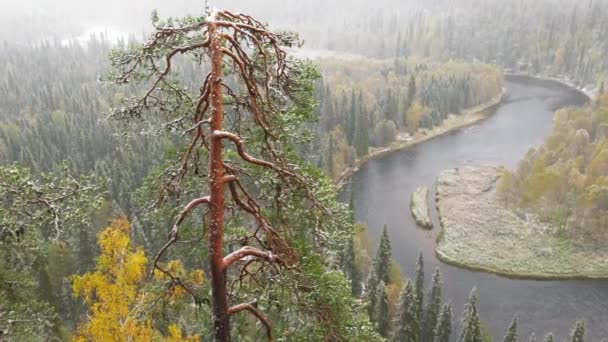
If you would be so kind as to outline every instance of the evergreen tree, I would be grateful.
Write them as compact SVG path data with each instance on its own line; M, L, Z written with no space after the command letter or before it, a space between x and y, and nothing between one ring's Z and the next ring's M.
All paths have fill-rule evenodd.
M550 334L546 335L544 342L554 342L554 338L552 333L548 333Z
M419 253L418 259L416 265L415 282L415 287L417 303L418 317L422 317L424 304L424 262L423 258L422 253Z
M480 322L477 309L477 297L475 287L471 292L469 297L469 301L463 314L462 329L460 337L458 342L483 342L482 338Z
M529 342L536 342L536 337L534 333L532 333L529 339Z
M359 157L366 155L368 151L370 143L370 134L369 130L370 126L369 117L363 106L361 92L359 95L359 102L360 107L358 111L358 115L356 119L355 128L354 143L357 155Z
M357 113L357 108L355 92L354 90L351 90L350 105L347 121L345 124L345 129L346 133L347 141L349 145L353 145L353 141L355 133Z
M452 329L452 312L450 304L444 304L436 326L434 332L434 337L433 342L449 342L450 340Z
M417 92L415 76L413 75L412 75L409 82L407 94L406 103L406 108L409 109L409 108L413 102Z
M380 281L377 275L375 268L372 268L366 285L365 290L367 301L368 315L373 321L373 315L375 307L376 300L378 287Z
M393 342L416 342L420 341L420 323L417 308L417 301L414 287L409 280L401 292L398 312L394 324L395 329L390 341Z
M368 309L370 317L373 319L373 313L376 306L377 292L378 286L380 282L388 283L389 277L389 272L391 260L391 247L386 225L385 225L377 248L376 255L373 262L372 267L366 286L366 296L368 303Z
M427 341L432 342L434 338L434 331L441 313L441 289L442 285L440 272L437 266L433 275L432 282L432 286L429 301L426 307L422 324L423 327L421 337L423 342Z
M571 342L584 342L585 329L583 321L577 321L573 330L571 334Z
M383 230L380 240L376 253L373 266L375 270L379 280L383 281L388 284L389 278L391 259L391 245L387 230L387 226L385 224Z
M373 315L373 322L375 325L378 333L382 336L386 338L388 334L390 327L390 325L388 295L386 291L386 287L384 282L380 281L378 285L376 293L376 297Z
M503 342L516 342L517 340L517 316L515 315L508 329L506 334L503 339Z
M352 296L356 297L360 296L361 292L361 276L356 264L355 259L355 251L353 238L352 237L348 239L344 254L343 271L345 275L351 282L351 286Z

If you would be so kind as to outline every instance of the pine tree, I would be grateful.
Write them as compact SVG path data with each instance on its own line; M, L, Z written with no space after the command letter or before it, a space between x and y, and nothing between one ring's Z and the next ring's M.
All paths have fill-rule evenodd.
M379 280L383 281L388 284L389 278L391 258L391 245L387 230L387 226L385 224L383 230L380 240L374 261L374 267Z
M376 300L378 287L380 281L377 275L375 268L372 268L366 285L365 290L367 302L368 313L369 317L373 320L373 315L375 307Z
M503 342L516 342L517 340L517 316L515 315L507 331L507 333L503 339Z
M434 337L433 342L449 342L450 340L452 329L452 312L450 304L444 304L441 314L438 320L437 325L434 331Z
M477 309L477 297L475 287L471 292L467 306L463 314L462 329L460 337L458 342L482 342L481 329L480 322Z
M384 337L387 337L390 327L390 325L388 295L386 291L386 287L384 282L380 281L377 288L376 298L375 303L373 315L373 321L379 334Z
M410 77L409 83L407 89L407 95L405 99L405 109L407 112L411 106L414 102L416 95L417 91L416 86L416 82L414 74L413 73Z
M363 108L360 108L357 116L354 140L354 144L358 157L365 156L368 152L370 141L370 137L369 128L370 124L368 115ZM358 101L362 101L361 99ZM359 105L362 106L362 104Z
M529 342L536 342L536 338L535 333L532 333L529 339Z
M373 313L376 306L377 292L378 286L380 282L388 283L391 258L391 247L386 225L385 224L378 246L371 270L366 286L366 296L368 304L368 313L373 320Z
M361 277L355 261L355 251L353 238L352 237L348 239L344 254L343 271L345 275L351 282L351 286L352 296L356 297L360 296L361 292Z
M415 287L417 303L418 317L422 317L424 304L424 262L423 258L422 253L419 253L418 259L416 265L415 282Z
M421 336L423 341L433 342L434 336L434 331L441 313L441 286L442 286L439 268L437 267L433 275L431 292L428 304L424 313L424 318L422 323L423 327Z
M351 90L350 105L347 121L345 124L345 128L347 140L350 146L354 144L355 129L356 127L357 108L355 92L354 90Z
M583 321L577 321L573 330L571 334L571 342L584 342L585 329Z
M554 342L554 338L552 333L550 333L545 337L544 342Z
M401 292L399 306L396 318L394 323L395 329L390 341L393 342L416 342L420 341L420 323L417 310L417 301L414 287L409 280Z

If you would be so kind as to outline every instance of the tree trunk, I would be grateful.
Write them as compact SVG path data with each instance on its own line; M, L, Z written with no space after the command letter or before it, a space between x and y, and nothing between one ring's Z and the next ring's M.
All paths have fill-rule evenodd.
M223 235L224 213L224 200L223 179L224 173L222 161L222 138L213 136L213 131L222 131L223 121L223 100L221 79L222 75L222 61L223 55L222 48L216 25L211 21L208 26L212 66L211 81L211 118L210 122L211 132L209 159L209 189L210 199L209 203L210 211L209 240L209 257L211 274L214 320L214 332L215 340L219 342L230 342L230 319L228 311L227 284L225 271L223 263Z

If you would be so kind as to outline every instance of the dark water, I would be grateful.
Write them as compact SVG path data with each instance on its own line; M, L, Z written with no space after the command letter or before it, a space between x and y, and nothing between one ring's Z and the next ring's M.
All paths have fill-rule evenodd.
M433 270L439 264L443 277L444 300L452 302L455 313L460 317L470 290L476 286L480 298L479 311L496 340L500 341L513 315L518 313L520 339L525 340L534 331L539 341L548 332L556 333L560 340L566 338L576 319L585 319L587 328L587 341L598 341L608 336L608 281L545 281L515 280L484 273L465 270L441 263L435 258L434 249L437 228L431 234L416 227L409 210L409 198L415 187L423 185L435 189L435 179L441 170L469 164L498 164L513 168L529 148L540 145L551 129L553 110L566 106L582 105L587 99L581 94L555 83L510 77L507 81L508 99L494 110L491 117L479 124L436 139L405 151L395 153L368 163L354 176L351 186L357 219L367 223L374 238L378 236L384 224L388 225L393 247L393 255L409 278L413 275L417 255L420 250L424 255L427 287ZM434 211L435 228L439 226ZM455 333L461 329L458 322Z

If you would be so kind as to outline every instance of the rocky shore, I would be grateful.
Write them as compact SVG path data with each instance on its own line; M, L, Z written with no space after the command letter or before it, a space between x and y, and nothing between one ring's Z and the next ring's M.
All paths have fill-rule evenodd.
M410 206L411 211L414 219L419 226L426 229L433 229L433 223L431 218L430 211L428 203L429 193L429 189L426 187L418 187L414 192L411 197Z
M559 237L553 228L540 221L532 214L513 210L504 206L497 200L496 187L500 179L501 169L493 166L468 166L442 171L437 181L437 204L442 230L438 237L436 253L442 261L470 269L490 272L511 277L543 279L596 278L608 278L608 246L589 242L575 241Z

